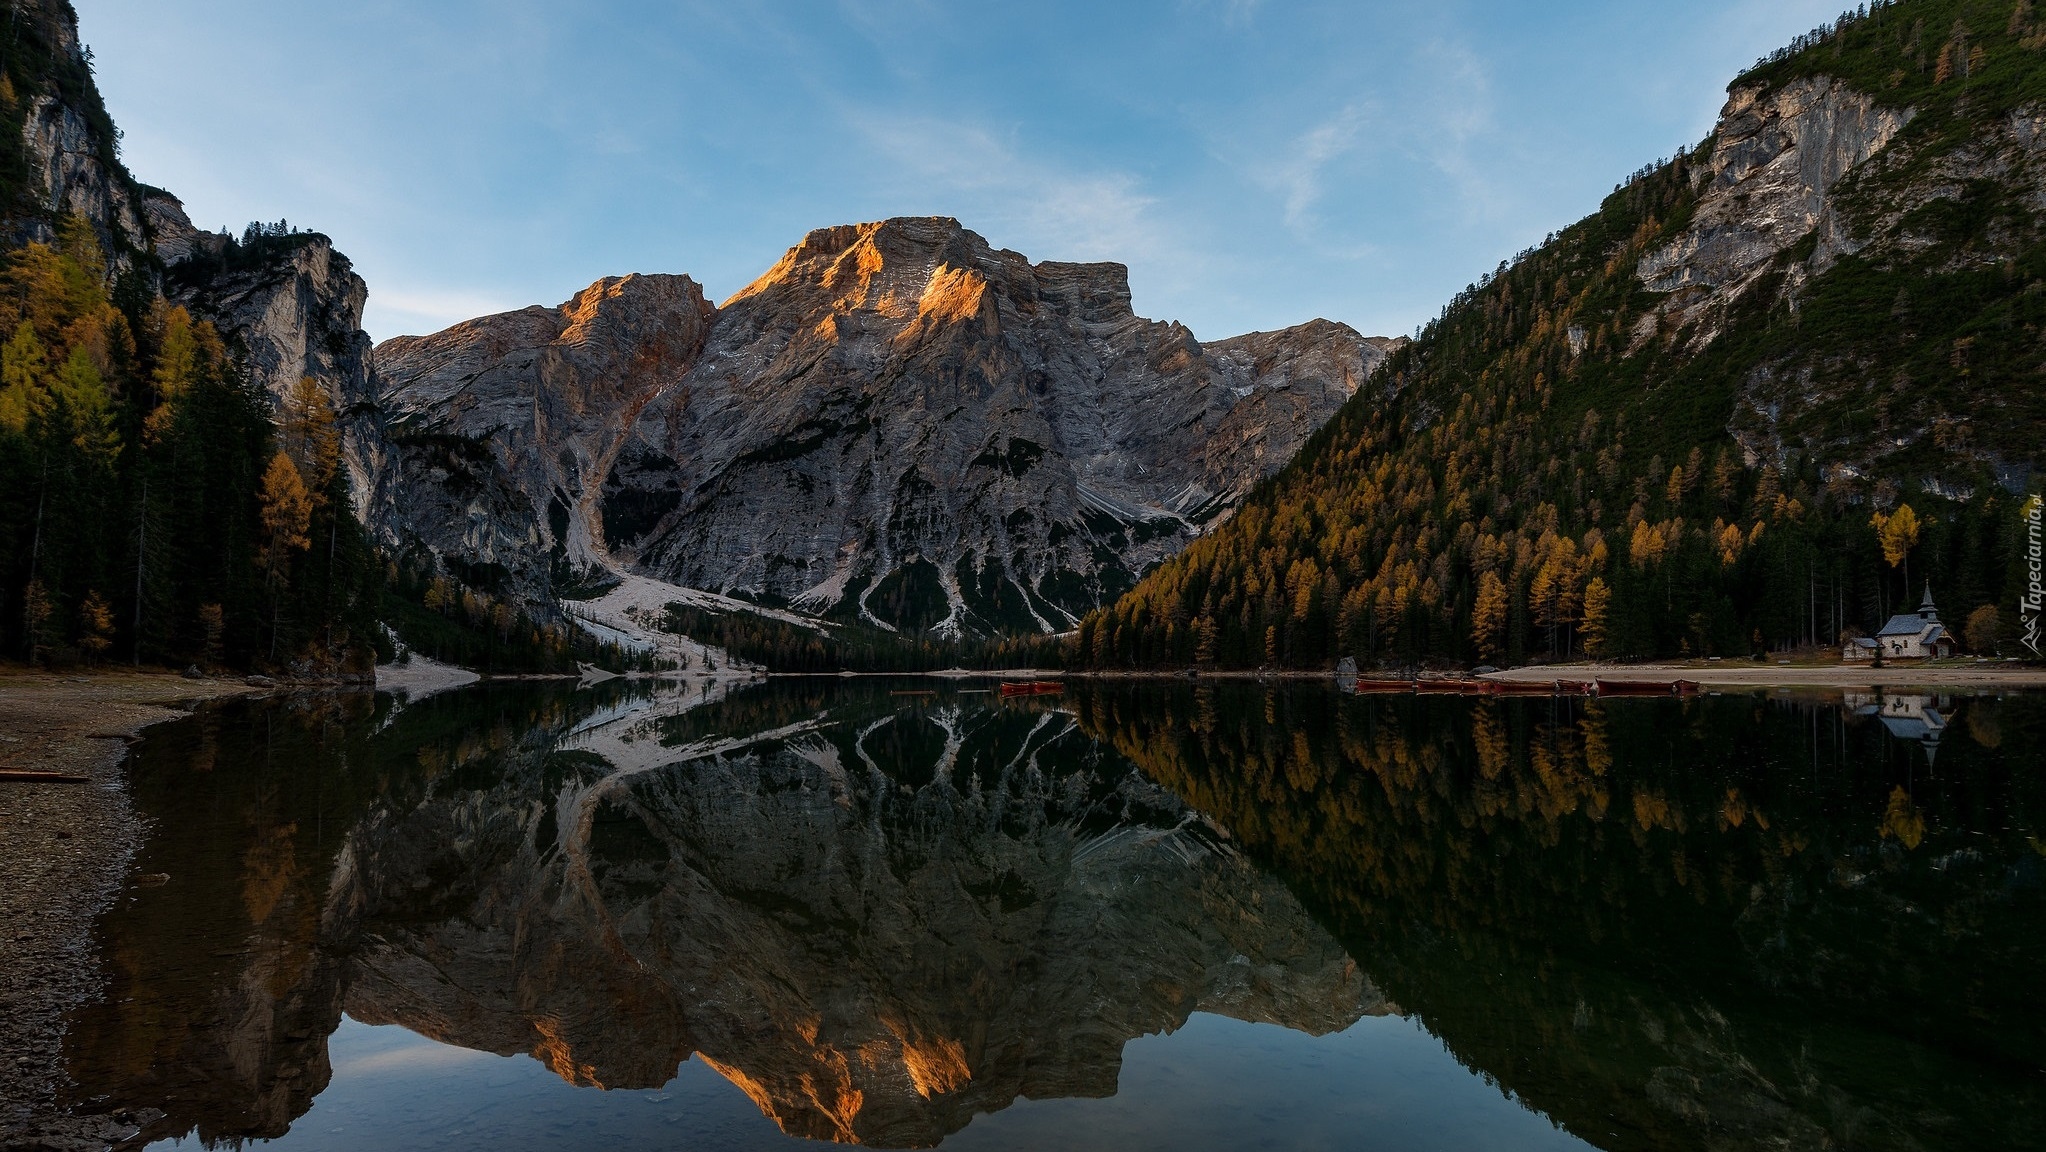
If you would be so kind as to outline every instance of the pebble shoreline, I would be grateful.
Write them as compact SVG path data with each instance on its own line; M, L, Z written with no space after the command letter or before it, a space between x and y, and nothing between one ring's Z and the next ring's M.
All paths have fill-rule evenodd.
M61 1047L68 1014L101 992L102 976L92 942L93 923L121 891L143 831L125 788L123 763L129 746L147 726L184 716L199 701L254 692L239 681L189 680L167 673L130 671L55 674L0 667L0 768L53 770L88 777L89 783L0 782L0 977L0 1035L7 1039L0 1057L0 1150L100 1150L134 1135L155 1116L93 1113L69 1108Z

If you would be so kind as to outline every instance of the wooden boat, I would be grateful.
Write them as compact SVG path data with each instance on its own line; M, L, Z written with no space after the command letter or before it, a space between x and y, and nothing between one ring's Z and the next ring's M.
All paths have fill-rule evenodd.
M1669 682L1610 680L1600 679L1595 682L1597 695L1602 698L1610 696L1666 696L1676 694L1676 684Z
M1004 697L1014 697L1063 693L1063 685L1053 681L1019 681L1000 684L1000 694Z
M1463 694L1472 690L1470 686L1475 682L1466 680L1442 678L1423 678L1415 681L1413 687L1416 692L1424 694Z
M1596 694L1596 681L1584 681L1564 680L1560 679L1554 682L1554 690L1556 694L1570 696L1589 696Z
M1368 679L1358 679L1351 691L1355 694L1371 694L1410 693L1416 690L1416 682L1408 680Z
M1557 689L1554 682L1494 680L1488 682L1488 694L1506 696L1545 696L1554 695Z

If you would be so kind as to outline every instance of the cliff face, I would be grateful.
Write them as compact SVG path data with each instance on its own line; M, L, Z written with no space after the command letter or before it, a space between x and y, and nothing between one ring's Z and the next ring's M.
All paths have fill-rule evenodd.
M144 235L138 205L126 173L106 166L100 137L76 105L56 95L36 95L24 117L23 134L32 183L45 193L44 204L53 216L79 215L97 224L103 244L115 253ZM47 240L51 234L47 228L34 228L29 237ZM75 38L66 48L76 52Z
M1721 114L1710 150L1690 177L1699 191L1691 224L1672 240L1640 259L1637 272L1645 289L1667 294L1654 313L1661 328L1692 330L1691 343L1701 348L1717 337L1726 305L1753 285L1779 255L1817 228L1819 241L1809 259L1808 271L1817 274L1860 246L1829 196L1841 179L1884 148L1910 119L1912 110L1887 108L1831 77L1800 79L1775 90L1752 86L1735 88Z
M61 221L80 217L92 227L115 275L132 276L216 326L254 382L279 402L304 375L319 380L344 422L347 457L359 504L380 468L383 438L373 400L370 341L360 326L368 288L327 237L311 232L244 243L196 229L173 194L139 185L117 158L113 127L91 78L89 60L78 36L75 13L66 0L23 0L12 18L13 105L0 113L20 115L19 177L8 226L16 243L54 242Z
M1737 84L1690 176L1696 195L1688 225L1637 263L1639 282L1658 298L1630 330L1635 351L1657 336L1686 356L1700 356L1733 325L1755 326L1756 311L1840 305L1889 313L1890 330L1857 332L1851 340L1772 340L1750 355L1727 426L1749 462L1786 467L1794 456L1821 456L1837 475L1920 483L1946 495L1972 491L1967 471L2018 489L2036 452L2037 406L2011 404L2013 389L2036 394L2036 381L2019 376L1990 387L1981 355L1991 350L1963 316L1940 316L1931 309L1988 313L1996 296L1941 282L1996 269L2006 281L2024 277L2041 240L2035 214L2046 202L2046 107L2023 99L2006 103L1992 87L1968 92L1966 72L1940 85L1927 131L1907 132L1922 110L1906 96L1857 90L1852 80L1823 73ZM1927 335L1947 355L1930 373L1907 362ZM2015 424L1990 416L2000 410L2018 417Z
M194 229L180 202L167 193L152 189L143 200L152 253L165 269L162 285L168 299L216 326L251 379L280 406L301 377L317 379L342 421L345 460L359 512L368 506L384 457L383 415L375 403L370 339L361 326L369 289L328 237L315 233L244 237L244 241Z
M1120 265L1034 264L945 219L907 219L815 231L760 279L713 311L682 278L638 277L601 284L561 310L531 309L381 346L377 357L400 454L389 489L408 501L462 510L452 521L385 508L378 527L401 551L420 546L462 566L498 565L528 597L548 594L533 553L551 554L556 580L611 564L686 586L732 592L910 632L1062 629L1231 510L1250 486L1276 469L1384 359L1386 345L1326 321L1202 346L1184 327L1137 318ZM609 299L580 334L564 318L595 294ZM688 285L687 291L611 290L612 285ZM602 355L565 351L597 342Z
M632 422L654 394L685 374L700 356L714 313L697 284L684 276L631 276L600 281L557 309L536 307L463 323L433 336L393 338L376 349L391 447L391 465L376 510L377 528L403 549L421 545L461 566L466 575L542 595L557 582L605 563L596 500Z
M90 60L78 36L76 14L68 0L24 0L11 6L0 100L0 131L13 138L0 140L0 222L12 245L55 240L59 221L80 216L91 224L113 268L132 271L146 248L141 200L143 191L118 159L115 130L92 78Z

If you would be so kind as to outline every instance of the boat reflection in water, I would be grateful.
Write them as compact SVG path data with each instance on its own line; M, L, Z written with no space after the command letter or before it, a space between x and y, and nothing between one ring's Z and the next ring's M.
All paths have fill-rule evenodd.
M1372 1015L1404 1012L1520 1105L1599 1148L2036 1147L2045 1128L2041 804L2046 708L2038 697L1900 701L1747 696L1627 700L1340 696L1326 688L1070 683L1062 696L890 695L887 682L797 679L716 696L616 682L577 692L497 685L410 703L346 696L220 708L155 734L136 751L137 802L156 822L133 891L102 924L110 994L75 1020L66 1056L83 1098L156 1116L151 1136L281 1137L329 1083L328 1041L345 1015L482 1052L532 1055L568 1084L618 1089L662 1086L692 1057L717 1070L790 1135L888 1146L929 1146L1017 1100L1114 1096L1127 1042L1209 1013L1326 1036ZM1944 732L1936 772L1912 745ZM1289 1119L1264 1122L1282 1146Z

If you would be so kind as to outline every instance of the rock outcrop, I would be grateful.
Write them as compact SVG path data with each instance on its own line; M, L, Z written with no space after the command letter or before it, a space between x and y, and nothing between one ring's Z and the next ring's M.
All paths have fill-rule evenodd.
M10 58L0 122L11 127L20 119L19 169L0 180L0 221L12 245L55 240L59 222L74 216L90 223L112 267L131 270L146 247L141 200L143 191L117 158L117 134L93 82L89 57L78 35L76 15L68 0L22 0L11 7L8 28Z
M112 271L137 275L198 318L212 322L233 350L242 369L277 402L304 376L318 379L343 421L347 459L359 506L381 469L383 435L373 393L369 338L360 326L368 288L327 237L314 232L265 237L246 243L195 228L173 194L139 184L118 159L113 126L91 77L89 58L78 36L75 13L65 0L25 0L15 6L9 33L39 66L7 79L6 103L19 103L24 181L4 227L15 243L54 242L65 219L83 219L93 230Z
M152 189L143 200L152 252L165 266L163 286L169 299L214 324L231 346L242 369L280 407L301 378L315 378L342 420L345 459L359 512L366 509L381 469L384 452L383 414L375 402L370 339L362 327L368 287L326 235L308 232L247 236L241 241L194 228L179 201L167 193Z
M1691 342L1702 349L1721 333L1710 319L1768 270L1780 255L1816 229L1823 233L1809 261L1810 274L1822 273L1841 254L1859 247L1828 195L1845 176L1886 147L1911 118L1911 110L1886 107L1832 77L1819 76L1771 89L1750 86L1733 89L1721 114L1710 152L1692 171L1699 193L1692 223L1670 243L1640 259L1639 276L1647 290L1669 294L1658 310L1665 331L1694 327Z
M378 531L400 553L422 547L461 571L483 568L539 601L559 582L612 565L661 579L909 632L1059 631L1219 519L1362 385L1390 345L1325 321L1203 345L1185 327L1136 317L1121 265L1032 263L945 219L917 218L818 230L716 310L682 277L636 277L602 282L560 310L535 308L381 345L377 357L395 452L387 490L403 497L376 510Z
M76 105L52 95L35 97L24 118L24 141L33 180L46 190L46 205L52 217L81 216L95 224L102 244L119 264L128 263L125 249L144 234L137 203L124 172L107 167L98 136ZM48 241L52 234L46 229L34 229L26 238Z
M421 545L453 564L464 579L541 594L606 562L596 501L632 423L654 394L683 377L699 358L715 312L696 283L686 276L630 276L600 281L558 308L535 307L465 322L433 336L389 339L376 349L393 462L374 515L378 531L402 550Z
M1815 75L1776 85L1753 83L1734 87L1705 153L1694 160L1690 175L1698 193L1689 226L1638 262L1641 286L1663 297L1632 328L1632 350L1659 336L1693 356L1702 354L1734 324L1756 324L1756 312L1777 303L1796 311L1843 260L1857 257L1865 270L1927 278L2011 265L2037 238L2035 215L2046 202L2046 113L2034 102L1996 116L1946 112L1975 119L1970 131L1909 131L1920 109L1860 91L1835 76ZM1749 463L1787 467L1793 453L1825 458L1831 474L1846 480L1897 472L1896 456L1949 456L1941 471L1960 473L1985 468L2007 486L2021 489L2025 468L2011 463L2031 450L2025 438L2000 434L2027 422L2013 407L2007 389L1984 389L1942 412L1922 401L1899 402L1885 393L1905 391L1896 354L1797 352L1755 363L1740 381L1730 429ZM1878 302L1889 308L1896 336L1907 342L1918 326L1908 281ZM1966 481L1925 472L1897 477L1951 497L1966 498ZM1876 437L1860 426L1870 412L1889 413L1907 405L1919 410ZM1970 339L1962 337L1949 361L1956 384L1971 393ZM1985 225L1961 223L1977 213Z

